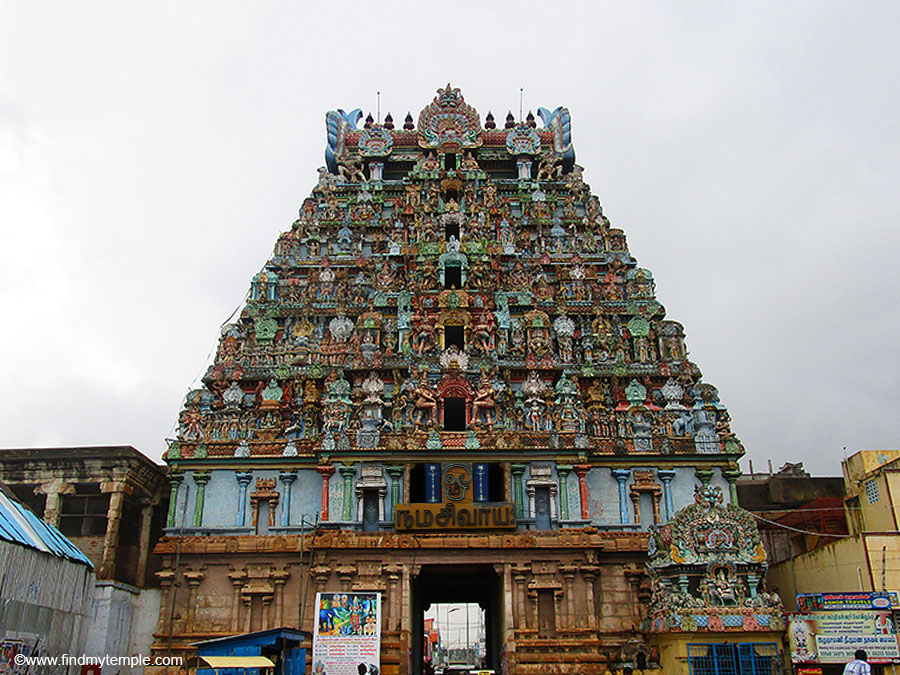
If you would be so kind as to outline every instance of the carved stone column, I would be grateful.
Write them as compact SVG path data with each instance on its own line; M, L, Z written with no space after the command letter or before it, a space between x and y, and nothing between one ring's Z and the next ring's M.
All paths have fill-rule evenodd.
M274 596L274 612L275 610L274 624L276 627L285 625L284 620L284 587L290 576L289 570L285 569L271 573L269 578L273 581L275 589Z
M588 493L586 483L586 475L591 468L589 465L581 464L573 466L573 469L578 477L581 506L581 516L582 520L589 520L589 514Z
M196 571L186 570L183 574L188 586L188 596L186 626L186 633L194 632L194 627L195 611L197 600L197 590L205 575L204 571Z
M357 571L355 565L340 565L335 570L339 578L342 590L346 592L351 591L350 586L351 582L356 575Z
M526 585L528 570L524 568L517 567L512 569L513 576L516 586L516 615L515 629L527 629L530 624L528 613L526 609L527 593Z
M194 473L193 478L198 487L198 491L196 496L196 500L194 516L194 527L200 528L202 524L205 496L205 487L210 479L210 473Z
M388 587L389 589L387 626L388 630L397 631L400 629L400 616L399 583L402 576L402 566L397 564L390 564L385 567L388 577Z
M233 587L233 592L231 612L231 631L237 633L240 629L240 616L241 594L242 589L247 577L246 571L231 571L228 575Z
M578 569L576 566L562 566L559 568L564 584L564 591L566 603L566 611L565 628L577 628L575 619L576 613L574 591L574 579Z
M595 629L597 625L596 616L596 607L594 589L594 583L596 578L599 574L600 566L592 565L583 565L580 570L586 586L586 596L587 608L588 628Z
M101 483L101 492L109 492L109 504L107 514L107 528L104 540L102 559L97 574L97 579L113 579L115 575L115 568L119 538L119 527L121 520L125 494L131 492L130 487L121 482Z
M321 465L316 467L316 471L321 475L322 479L321 506L320 505L321 520L326 523L329 519L329 503L330 499L329 490L329 484L330 478L335 472L335 467L330 465Z
M572 469L571 465L557 465L557 471L559 478L560 510L560 520L564 521L569 519L569 507L567 483L568 476Z
M165 568L156 572L155 575L159 580L161 591L161 606L159 615L159 619L156 632L161 635L167 633L170 616L172 609L172 593L177 592L174 583L175 572L170 568Z
M135 585L142 588L146 587L146 571L149 553L150 553L150 538L154 503L145 499L141 509L141 518L139 542L138 559L135 578Z
M59 478L55 478L50 481L44 483L38 486L33 490L35 494L45 494L45 503L43 520L47 523L55 527L59 527L59 516L61 499L61 495L74 493L74 487Z
M708 486L713 474L713 470L708 468L695 468L695 475L701 482L704 487Z

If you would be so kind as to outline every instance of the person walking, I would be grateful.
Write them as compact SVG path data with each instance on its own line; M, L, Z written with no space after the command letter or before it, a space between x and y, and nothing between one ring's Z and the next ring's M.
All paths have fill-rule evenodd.
M867 662L867 654L865 650L859 649L854 653L854 660L847 663L843 672L843 675L871 675L872 671L870 666Z

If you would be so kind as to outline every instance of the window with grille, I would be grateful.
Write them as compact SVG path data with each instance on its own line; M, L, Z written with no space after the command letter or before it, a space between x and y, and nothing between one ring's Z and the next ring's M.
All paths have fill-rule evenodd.
M107 524L107 513L109 506L109 494L101 493L99 484L76 484L74 494L62 494L59 522L59 528L66 536L100 536L106 534Z
M729 643L711 644L688 644L689 675L777 675L781 672L778 645L774 643Z
M865 482L865 491L867 498L869 504L873 504L879 501L880 497L878 484L876 478Z

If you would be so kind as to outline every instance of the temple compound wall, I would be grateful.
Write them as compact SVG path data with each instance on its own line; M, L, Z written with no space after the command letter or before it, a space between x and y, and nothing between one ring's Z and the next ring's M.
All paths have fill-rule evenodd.
M284 626L313 631L315 592L381 591L384 598L381 669L387 675L422 672L423 611L434 602L478 602L486 613L488 666L504 673L604 673L630 664L645 671L660 666L660 633L653 630L651 575L646 567L652 534L694 501L697 487L736 501L737 459L744 453L717 392L688 357L683 329L656 299L653 276L630 255L623 231L612 227L575 164L569 111L560 107L498 126L490 112L484 119L448 84L420 114L396 128L390 115L378 122L357 110L328 112L326 163L312 192L256 277L239 320L222 328L218 351L199 388L188 393L167 458L171 491L165 536L157 546L163 595L154 649L188 654L199 640ZM762 577L745 575L727 582L745 585L744 597L754 597Z

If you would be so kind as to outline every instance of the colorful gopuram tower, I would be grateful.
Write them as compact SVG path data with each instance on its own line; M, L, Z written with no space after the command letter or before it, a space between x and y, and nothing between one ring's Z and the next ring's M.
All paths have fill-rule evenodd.
M687 356L683 327L656 301L654 276L629 253L623 230L613 228L575 163L569 111L561 106L497 125L490 113L483 119L449 84L419 114L396 126L389 114L381 124L357 110L327 112L326 166L290 228L278 237L273 254L254 278L240 320L223 328L214 363L183 405L177 438L167 451L172 493L166 537L158 546L164 595L156 639L156 653L188 653L191 642L287 626L312 632L320 618L315 593L379 592L382 603L380 670L386 675L422 673L423 611L434 602L478 602L486 611L486 665L508 674L567 673L601 674L629 663L648 669L658 662L659 625L650 614L664 588L679 590L677 574L647 568L650 526L661 527L694 500L695 489L719 489L732 502L742 450L717 391ZM734 585L727 566L713 572Z

